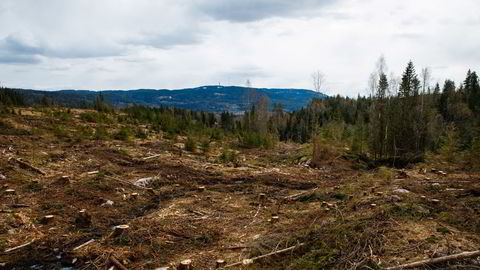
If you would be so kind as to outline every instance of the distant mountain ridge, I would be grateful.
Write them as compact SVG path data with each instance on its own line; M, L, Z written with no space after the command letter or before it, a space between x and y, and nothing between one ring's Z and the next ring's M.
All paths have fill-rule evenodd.
M135 104L139 105L155 107L162 106L170 106L180 108L216 112L227 111L238 113L245 111L248 106L248 96L252 89L254 89L257 97L262 96L267 96L269 100L270 105L277 103L283 104L286 111L290 111L297 110L307 105L314 97L319 98L323 98L327 97L326 95L306 89L273 88L249 88L237 86L209 86L174 90L162 89L110 90L99 91L85 90L66 90L52 91L30 90L21 89L17 91L25 94L28 103L38 102L45 97L53 101L58 104L66 106L79 106L93 103L97 95L101 93L107 102L117 107L127 107Z

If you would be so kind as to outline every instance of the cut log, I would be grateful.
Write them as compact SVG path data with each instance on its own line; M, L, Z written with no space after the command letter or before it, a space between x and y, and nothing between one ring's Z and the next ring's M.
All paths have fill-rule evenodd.
M67 185L71 183L70 181L70 177L68 176L62 176L54 183L61 185Z
M475 257L480 256L480 250L476 250L476 251L457 253L459 254L450 255L431 259L423 260L406 264L386 268L386 270L397 270L414 268L429 265L451 261Z
M192 265L192 261L189 259L181 261L177 269L180 270L191 270L193 269Z
M123 233L129 229L129 225L118 225L113 227L112 237L116 237L123 234Z
M5 192L6 195L13 195L17 192L13 189L6 189Z
M216 259L216 267L215 267L216 269L225 267L226 265L226 261L222 259L218 259L217 261Z
M266 194L264 193L260 193L259 196L259 201L262 205L266 200Z
M279 220L279 216L275 215L273 216L272 216L270 221L272 222L270 223L277 223Z

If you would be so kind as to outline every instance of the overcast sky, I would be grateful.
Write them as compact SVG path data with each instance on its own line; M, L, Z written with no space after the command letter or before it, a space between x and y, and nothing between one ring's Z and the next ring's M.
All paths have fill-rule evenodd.
M380 55L384 55L390 72L400 75L411 58L419 72L422 67L431 67L434 82L450 78L458 81L463 80L468 69L480 71L480 0L278 0L31 0L0 0L0 81L3 86L43 89L89 89L182 88L213 84L242 85L249 79L255 87L313 88L311 74L316 70L322 71L326 77L324 88L329 94L355 95L366 92L368 77Z

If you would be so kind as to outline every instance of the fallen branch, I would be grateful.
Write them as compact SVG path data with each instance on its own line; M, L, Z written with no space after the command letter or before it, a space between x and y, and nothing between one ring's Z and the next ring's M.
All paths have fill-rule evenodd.
M299 197L304 195L307 194L312 194L319 188L314 188L314 189L306 191L301 192L299 193L284 197L284 200L289 201L298 199Z
M299 244L280 250L272 252L262 255L248 259L243 260L239 262L234 263L229 265L227 265L223 268L228 268L240 265L243 265L250 264L257 260L274 255L283 253L287 252L304 245L304 243L299 243Z
M109 258L110 261L117 267L122 270L128 270L128 268L127 268L122 264L121 264L112 254Z
M32 244L35 240L33 240L29 242L15 247L11 248L5 250L4 253L9 253L17 250L28 246Z
M28 169L42 175L46 175L46 173L42 171L42 170L31 165L23 161L20 158L16 159L12 159L19 164L21 168Z
M476 250L478 251L464 252L452 255L445 256L431 259L423 260L406 264L386 268L386 270L396 270L413 268L428 265L440 263L450 261L480 256L480 250Z
M152 159L158 157L162 156L160 155L162 154L158 154L154 155L142 158L143 160L147 160Z
M13 204L9 205L9 207L14 208L26 208L30 207L29 205L25 204Z
M73 247L73 251L75 251L84 247L94 242L95 240L96 239L92 239L88 241L74 248Z

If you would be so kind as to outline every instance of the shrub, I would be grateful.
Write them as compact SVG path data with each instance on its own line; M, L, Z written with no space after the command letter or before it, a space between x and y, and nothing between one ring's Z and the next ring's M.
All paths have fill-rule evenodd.
M95 123L110 123L112 122L105 113L93 112L86 112L81 114L80 115L80 119L86 122Z
M113 135L114 139L125 141L129 140L132 135L132 132L130 128L126 127L122 127Z
M219 157L219 161L222 163L226 163L230 162L235 163L237 162L237 155L235 151L224 149L222 153Z
M186 150L194 153L195 151L196 153L196 141L192 136L188 136L187 139L186 143L185 144L185 148Z
M201 145L203 152L205 156L208 156L211 150L210 141L208 140L204 140Z
M318 136L313 139L313 147L312 160L311 164L316 167L320 166L323 162L327 162L332 160L337 154L335 148L330 144L326 141Z
M109 135L110 136L107 130L104 126L98 126L95 128L94 139L99 140L105 140L109 139Z
M135 137L141 139L146 139L148 138L148 134L147 133L144 129L140 128L137 128L135 133Z
M61 125L55 125L52 130L53 133L55 137L60 138L68 138L69 136L68 130L63 126Z
M269 149L273 148L276 144L276 139L274 135L268 133L250 132L244 132L244 133L240 135L240 145L245 148L255 148L262 147L268 149Z

